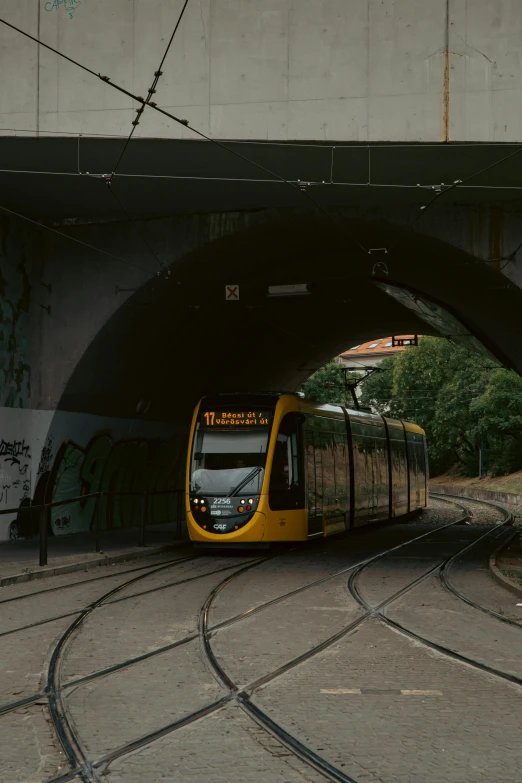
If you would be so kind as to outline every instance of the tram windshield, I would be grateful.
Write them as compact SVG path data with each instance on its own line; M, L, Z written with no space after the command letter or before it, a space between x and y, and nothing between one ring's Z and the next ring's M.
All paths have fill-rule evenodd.
M214 430L205 428L198 424L195 434L191 466L190 491L205 494L232 496L236 494L257 494L261 491L267 452L269 428L256 426L255 430Z

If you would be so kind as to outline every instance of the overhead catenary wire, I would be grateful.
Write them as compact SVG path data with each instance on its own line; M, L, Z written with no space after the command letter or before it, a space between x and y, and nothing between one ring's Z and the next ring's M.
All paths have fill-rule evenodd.
M281 185L288 182L298 185L300 180L295 179L281 180L247 177L188 175L163 174L140 172L124 172L111 175L116 178L174 180L230 182L238 182ZM309 185L327 188L333 187L371 188L420 190L419 188L427 189L431 185L418 185L399 183L374 183L336 181L326 182L310 182ZM98 178L107 180L108 174L101 172L69 171L25 169L14 169L0 168L0 173L13 174ZM458 189L489 190L512 190L517 191L522 190L522 185L460 185ZM503 259L491 259L495 260L505 260Z
M68 56L46 43L4 19L0 18L0 23L12 29L36 43L68 61L122 93L141 104L143 108L148 107L166 116L187 128L202 138L222 148L281 181L294 186L292 182L266 167L232 149L222 142L207 135L193 126L186 120L182 119L162 108L149 102L117 84L107 76L100 74L76 60ZM459 185L464 184L475 177L522 153L522 145L518 145L517 150L479 170L461 180L456 180L439 193L435 194L434 200L439 196ZM484 146L478 143L462 142L453 146ZM374 148L381 148L385 146L394 146L398 147L409 146L402 144L395 145L371 145ZM341 145L337 144L332 146L343 146L364 147L369 145ZM418 148L426 145L416 144L410 145ZM255 142L264 145L272 142ZM236 143L254 143L247 141L240 141ZM508 146L517 146L515 141ZM507 145L498 144L503 147ZM439 147L441 145L431 145Z
M324 206L310 195L307 187L308 183L302 183L298 185L223 143L211 137L194 127L186 120L180 118L160 107L149 102L127 90L114 82L107 76L98 73L39 39L5 20L0 18L1 23L70 62L79 68L103 81L115 89L141 104L142 109L148 107L166 116L190 130L200 137L225 150L229 153L243 160L293 188L299 190L331 221L362 251L366 254L371 251L355 239L350 233ZM518 155L522 152L522 147L518 147L515 151L495 162L478 170L462 180L457 179L452 184L437 192L427 205L422 208L422 215L416 216L406 229L393 244L390 251L386 250L386 254L394 251L415 224L435 202L440 196L449 191L483 173Z
M147 104L149 105L153 95L155 94L157 85L162 74L162 68L168 53L175 37L188 4L189 0L185 0L180 12L172 33L157 70L155 71L152 83L148 90L147 96L144 102L137 111L137 115L135 119L132 123L132 127L122 148L118 158L110 176L104 178L109 190L139 237L145 246L157 262L161 270L165 271L167 276L171 275L167 264L160 260L156 253L142 232L137 224L113 189L112 185L113 179L122 160Z
M424 206L420 208L421 212L413 219L407 227L406 231L402 232L387 252L392 253L404 238L410 232L412 227L426 214L426 211L432 207L434 203L446 193L459 187L464 185L472 179L519 155L522 151L521 147L503 158L480 169L463 179L457 179L447 186L443 183L439 186L440 190L436 190L432 199Z
M142 97L135 94L115 83L107 76L96 72L34 36L1 18L0 22L59 56L63 58L141 104L143 108L148 107L166 116L190 130L197 135L229 153L288 185L299 192L303 192L308 199L331 221L340 229L342 233L364 253L369 253L368 249L349 233L345 227L335 219L327 209L313 198L307 191L308 182L298 185L230 147L226 144L209 136L193 126L186 120L182 119L151 102L147 103Z
M157 85L162 74L162 68L172 44L178 30L188 4L189 0L185 0L183 5L159 65L154 74L154 78L148 90L147 96L145 100L137 111L137 116L132 124L132 128L125 142L111 174L115 174L121 162L144 111L146 106L150 105L150 102L156 90Z

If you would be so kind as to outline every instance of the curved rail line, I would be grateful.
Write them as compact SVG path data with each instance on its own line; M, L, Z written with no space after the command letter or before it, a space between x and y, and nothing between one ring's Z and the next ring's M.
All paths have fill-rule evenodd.
M440 570L439 575L440 580L444 588L472 607L513 627L522 628L522 622L510 619L495 611L471 599L456 588L452 583L450 577L450 571L452 567L463 554L474 546L476 542L472 542L467 548L448 559ZM494 503L487 501L478 501L491 506L509 516L504 521L503 526L510 524L513 518L512 513ZM520 531L517 529L509 534L502 543L501 546L506 546ZM459 496L449 496L452 497L461 497Z
M0 633L0 638L4 636L15 634L34 627L79 614L82 610L78 609L73 611L34 622ZM116 603L129 600L136 597L171 588L180 584L180 581L173 581L156 587L144 590L117 599L112 603ZM183 582L203 578L208 575L233 568L234 564L214 570L210 572L183 580ZM170 563L169 567L178 563L185 562L192 560L201 559L202 555L198 554L184 558L178 558ZM161 564L162 566L169 564Z
M143 565L138 567L117 572L79 580L75 582L69 582L63 585L59 585L43 589L4 599L0 599L0 605L40 596L48 593L60 591L90 583L117 577L130 573L146 570L158 566L167 565L173 562L173 558L153 565ZM2 590L14 587L16 585L6 585ZM191 557L198 557L201 555L192 555Z
M367 565L363 565L353 572L348 582L348 589L352 596L367 613L367 616L377 616L381 621L405 635L446 656L471 666L503 680L522 686L522 678L512 675L497 668L489 666L429 639L419 634L386 616L382 611L386 606L405 592L404 590L374 607L370 606L361 595L357 588L357 582L360 575ZM477 502L492 506L505 514L505 519L493 528L482 534L465 547L433 568L422 577L410 585L412 587L431 573L438 571L447 571L449 565L484 539L504 527L512 523L512 515L509 511L487 501L477 501L473 498L473 502ZM486 608L472 602L462 596L463 600L488 613ZM455 594L460 598L461 594L455 590ZM497 613L490 612L494 617Z
M358 566L367 563L366 559L334 573L316 580L228 619L210 628L211 633L254 614L310 588L350 571ZM67 688L78 685L82 682L100 677L146 659L162 653L193 640L198 634L191 634L175 642L140 656L130 658L120 663L78 679L72 680L62 684L61 688ZM197 580L234 567L231 565L195 576L172 582L120 598L113 602L129 600L135 597L177 586L184 583ZM43 691L17 701L0 705L0 717L6 713L45 697L47 692ZM0 636L14 634L33 627L71 616L79 615L82 609L33 623L5 632ZM193 559L199 559L201 554L177 559L169 562L173 565ZM466 510L460 506L465 515L447 525L461 524L468 517ZM409 539L393 548L385 550L385 554L408 544L415 539ZM438 527L429 531L420 537L431 535ZM163 563L159 566L169 565L169 563ZM262 559L269 559L272 555ZM158 570L158 565L153 568ZM378 554L373 557L382 556Z
M274 671L240 689L231 680L215 658L210 642L213 635L221 629L314 586L352 571L350 580L372 562L394 551L446 528L459 524L469 519L469 511L464 508L464 517L437 527L326 577L321 578L226 620L212 627L208 625L209 611L216 597L231 581L250 569L278 555L272 555L244 564L212 590L201 609L198 634L193 634L172 644L64 684L59 683L60 660L68 641L90 613L125 587L156 572L192 558L184 558L155 568L118 586L84 609L63 635L55 648L49 669L46 693L16 702L17 707L35 701L43 695L48 695L53 722L71 767L70 771L53 779L53 783L64 783L79 775L85 781L99 781L99 774L104 772L112 761L152 742L179 728L186 726L214 712L233 700L257 723L278 739L294 753L328 778L343 783L356 783L354 779L339 770L287 732L251 701L250 697L257 688L301 663L305 662L356 628L360 623L415 586L425 578L461 555L492 531L488 532L443 562L438 564L374 608L365 608L364 614L321 643ZM204 652L217 678L228 689L228 694L205 707L151 733L112 751L94 762L89 762L77 736L72 732L60 694L64 689L129 666L195 639L199 634ZM191 578L173 584L178 584L211 575L215 571ZM232 569L232 565L216 571ZM138 593L120 600L144 594Z
M256 689L279 676L300 663L305 662L352 631L366 619L381 611L386 606L416 586L447 563L469 549L493 531L488 531L454 555L433 567L383 601L375 608L366 606L354 595L359 604L365 609L364 615L351 622L342 630L305 653L289 662L271 673L240 689L232 681L214 656L210 643L210 633L206 628L210 607L216 595L232 578L227 579L212 592L202 610L201 617L202 638L207 656L216 676L229 690L229 694L248 715L302 759L329 778L340 783L356 783L356 781L323 758L288 732L251 701L250 697ZM494 673L522 686L522 680L481 665L484 670ZM353 588L359 574L370 563L364 563L354 570L350 579ZM435 528L439 530L466 521L470 513L465 509L465 517L450 524ZM398 547L394 547L369 561L377 560ZM512 521L509 513L500 528ZM420 536L411 540L410 543L424 537ZM465 660L462 655L459 660ZM498 526L492 530L497 531Z
M216 597L239 573L230 576L213 590L202 608L200 616L200 630L204 651L217 679L228 689L230 699L234 699L247 715L300 758L328 778L339 783L358 783L353 778L340 770L288 732L255 704L251 701L251 697L258 688L298 665L309 660L354 630L373 613L369 610L336 633L312 648L270 673L239 689L224 670L214 655L210 641L212 633L230 623L223 623L213 629L208 629L208 618L211 606ZM353 566L347 570L356 571L400 548L448 527L460 524L469 517L467 511L462 518L435 528L400 545L393 547L369 559L359 566ZM439 563L382 602L383 607L413 588L440 567ZM308 586L292 592L292 595L306 590ZM252 611L246 611L241 617L251 616ZM281 598L267 603L273 605Z
M139 656L134 657L86 676L69 681L61 685L61 690L69 688L90 680L97 678L155 656L195 639L198 634L193 634L177 641ZM189 577L149 590L136 593L120 599L121 601L144 595L148 593L202 579L217 573L231 569L235 565L230 565L194 576ZM40 692L16 701L0 705L0 717L7 713L47 697L47 688ZM37 626L58 619L62 619L69 616L80 615L94 605L90 604L86 609L76 611L25 626L6 633L13 633ZM140 579L153 574L160 570L193 559L191 556L186 558L179 558L169 564L164 564L139 577ZM113 590L103 596L95 605L98 606L105 602L115 591ZM117 592L138 579L133 579L116 588Z
M106 770L111 762L168 734L177 729L190 724L221 708L235 697L237 689L230 680L227 689L229 693L220 699L152 733L126 744L91 763L79 745L77 737L74 747L69 723L61 699L61 691L65 688L128 666L133 663L192 640L198 636L194 634L159 650L137 657L71 682L60 687L53 672L54 690L49 692L56 694L55 718L68 728L67 736L60 738L69 742L67 755L71 769L68 773L53 779L53 783L64 783L80 774L88 781L97 781L99 772ZM199 633L203 646L207 645L210 653L209 634L240 620L275 603L356 568L356 564L315 581L289 593L267 602L254 610L249 610L220 624L218 628L208 629L208 610L216 595L233 579L266 561L279 555L275 554L244 564L236 571L224 579L208 596L201 611ZM303 759L331 779L347 783L354 783L347 776L331 767L311 750L289 735L284 743ZM271 720L267 715L264 719L256 706L251 704L245 689L237 693L237 702L258 722L268 728ZM427 536L432 535L437 531L462 522L460 518L434 528L362 561L365 563ZM332 638L290 663L295 665L311 657L336 640ZM105 595L89 608L89 612L111 597L120 587ZM62 637L63 645L78 626L76 620ZM284 672L282 668L273 673L273 678ZM250 690L260 686L260 682L251 684ZM58 659L64 645L55 652ZM224 683L228 679L223 671Z
M54 649L48 672L48 681L46 692L49 702L49 708L55 732L66 755L70 768L70 772L52 779L56 783L63 783L78 776L86 783L100 783L99 770L104 770L111 761L122 755L152 742L178 728L218 709L229 699L222 699L185 718L124 746L123 751L115 750L100 759L95 763L90 762L77 734L73 729L62 699L63 688L59 681L59 671L62 656L68 642L84 621L94 610L102 605L115 594L132 584L170 566L162 566L123 583L102 596L83 610L62 636ZM129 665L129 661L69 683L69 687ZM249 568L274 557L271 555L258 559L249 564ZM189 640L186 638L165 647L162 651L176 647ZM134 658L133 662L152 657L152 653ZM188 577L177 584L193 581L195 577ZM153 653L158 655L160 650Z

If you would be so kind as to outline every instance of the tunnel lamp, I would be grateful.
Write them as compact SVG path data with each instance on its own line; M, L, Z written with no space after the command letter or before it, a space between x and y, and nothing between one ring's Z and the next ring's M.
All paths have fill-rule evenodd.
M309 292L306 282L301 284L279 285L269 286L268 291L268 297L295 296L310 295L310 290Z

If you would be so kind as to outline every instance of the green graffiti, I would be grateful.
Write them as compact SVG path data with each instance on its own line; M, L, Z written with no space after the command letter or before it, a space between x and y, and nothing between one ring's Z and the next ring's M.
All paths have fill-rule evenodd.
M52 501L66 501L70 498L89 495L100 491L106 493L100 503L100 529L111 529L134 526L139 523L142 512L142 498L133 494L169 489L179 489L183 483L184 454L180 437L164 441L136 439L113 442L112 437L105 432L94 437L85 449L72 442L64 443L58 452L51 472L52 490ZM93 530L98 499L86 497L81 501L66 502L52 509L53 532L76 532ZM176 497L167 494L158 496L151 495L148 502L146 519L148 523L173 520L176 513Z
M30 396L30 376L28 335L29 331L29 315L31 287L23 256L15 266L11 262L7 270L0 269L0 322L2 326L0 333L0 405L7 407L28 407ZM1 254L0 259L7 259L8 252L7 224L0 223Z

